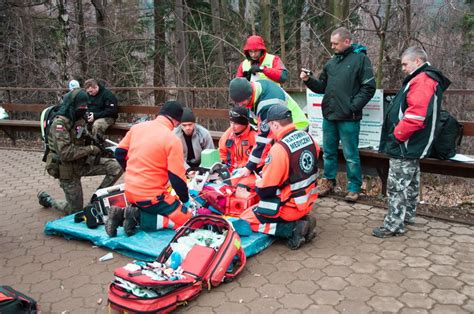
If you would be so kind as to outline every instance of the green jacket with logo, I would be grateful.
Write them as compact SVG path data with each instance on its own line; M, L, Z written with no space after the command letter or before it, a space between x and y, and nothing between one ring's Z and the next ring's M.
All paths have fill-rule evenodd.
M334 55L325 65L319 79L311 76L305 83L308 88L315 93L324 94L322 105L322 111L324 119L333 120L362 120L362 110L375 93L376 85L372 67L370 60L365 54L366 48L359 45L353 45L341 53Z

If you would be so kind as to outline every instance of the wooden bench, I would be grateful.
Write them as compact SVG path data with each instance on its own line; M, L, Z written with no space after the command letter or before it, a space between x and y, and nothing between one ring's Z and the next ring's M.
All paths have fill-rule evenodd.
M466 163L447 160L442 160L427 158L420 161L421 172L455 176L461 177L474 178L474 163ZM389 156L370 149L360 149L361 164L366 167L374 170L381 179L383 192L386 192L386 184L389 166ZM0 120L0 127L12 140L15 145L15 131L29 131L40 132L40 122L28 120ZM197 108L192 110L197 116L202 118L223 119L228 119L228 109ZM32 112L39 113L47 106L43 104L8 104L1 104L8 112ZM119 106L119 113L130 114L146 114L155 115L159 111L159 107L153 106L137 106L130 105L126 106ZM123 136L130 129L131 123L118 122L108 130L107 134ZM463 137L474 137L474 122L461 121L464 127ZM210 131L216 146L223 132L219 131ZM344 165L345 163L341 150L339 156L340 165Z

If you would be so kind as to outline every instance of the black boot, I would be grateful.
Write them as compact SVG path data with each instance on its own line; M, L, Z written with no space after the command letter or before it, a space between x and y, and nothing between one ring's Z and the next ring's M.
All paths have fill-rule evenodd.
M308 221L300 219L300 220L296 221L296 224L292 235L288 240L287 245L290 249L294 250L298 249L301 245L305 243L305 237L307 233L308 235L309 225L310 225Z
M126 206L124 210L124 220L123 224L124 230L127 236L131 236L135 234L135 227L139 224L140 216L140 211L137 207L131 206Z
M42 191L38 193L37 196L39 204L44 207L52 207L52 200L51 196L47 193L43 191Z
M110 237L116 237L117 235L117 228L124 223L124 208L119 207L115 206L113 206L108 209L108 218L105 224L105 228L106 232L109 236Z
M308 232L305 236L305 243L308 243L312 241L316 236L317 235L316 232L315 227L316 229L316 219L313 217L309 215L302 217L302 220L305 220L309 222Z

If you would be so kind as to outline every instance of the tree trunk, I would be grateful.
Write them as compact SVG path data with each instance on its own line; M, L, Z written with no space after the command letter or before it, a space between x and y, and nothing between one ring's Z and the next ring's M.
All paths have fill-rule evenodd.
M219 77L225 77L224 54L223 37L222 32L221 21L220 4L219 6L220 0L211 0L212 20L212 26L214 34L217 37L216 44L217 45L215 62L216 66L216 73L215 74ZM218 80L222 84L226 83L225 80Z
M175 0L175 4L176 30L175 34L176 36L176 63L177 87L183 87L188 86L189 82L188 62L186 46L185 23L185 16L183 4L183 0ZM187 95L184 93L178 93L178 99L187 103Z
M391 11L391 0L387 0L385 11L385 15L382 27L379 32L380 41L379 48L378 63L376 73L376 87L381 89L381 85L383 77L383 65L385 45L386 41L386 37Z
M261 23L262 27L261 30L261 34L264 39L267 49L267 50L271 50L271 1L269 0L261 0L260 4L261 14Z
M159 0L154 0L154 53L154 63L153 86L164 86L166 82L165 77L165 47L166 43L165 38L165 30L164 19L161 1ZM155 104L159 104L164 103L165 99L165 91L154 91Z
M102 79L107 80L109 75L108 67L107 52L107 47L108 39L106 25L106 21L107 15L105 7L107 0L91 0L91 2L95 8L96 16L96 22L98 30L97 33L97 58L97 65L99 69L99 77Z
M411 18L412 20L411 13L411 0L405 0L405 6L404 10L405 16L405 38L404 42L403 49L404 50L410 46L411 38Z
M278 4L279 24L280 46L280 57L283 62L284 62L286 58L285 41L286 43L285 36L285 19L283 6L283 2L282 0L278 0Z
M301 68L305 67L307 67L302 65L303 60L302 51L302 42L303 20L304 10L306 1L302 0L299 0L297 5L296 14L298 14L298 18L295 24L295 29L299 29L298 30L295 35L295 42L296 56L297 54L296 61L296 65L297 69L297 73Z
M23 7L21 5L19 8L19 14L21 22L20 26L22 45L21 44L24 60L19 64L21 69L23 69L19 72L24 74L19 77L18 83L19 81L19 86L32 86L34 83L34 78L33 73L30 69L30 66L34 66L36 63L35 50L34 31L34 27L32 17L28 11L28 7L32 2L28 0L22 1ZM29 66L21 66L21 63L23 63L23 65L31 65Z
M58 44L58 51L57 49L58 57L59 75L60 81L66 81L69 79L68 74L67 60L69 52L68 38L69 28L69 16L66 10L64 0L58 0L57 3L59 29Z
M87 73L87 66L86 41L86 37L84 19L84 13L83 8L82 1L76 1L76 12L78 24L78 53L80 68L80 75L83 79Z
M329 15L327 15L328 23L329 21L328 25L332 25L334 29L335 28L342 26L346 25L347 24L345 20L347 19L349 12L349 0L328 0Z

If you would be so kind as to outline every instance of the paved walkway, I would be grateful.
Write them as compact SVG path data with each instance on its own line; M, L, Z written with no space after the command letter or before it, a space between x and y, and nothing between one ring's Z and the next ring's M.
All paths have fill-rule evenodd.
M202 313L370 313L389 312L412 313L474 313L474 227L434 220L418 218L415 226L409 227L407 236L383 240L372 237L369 232L382 221L385 210L364 205L350 205L344 202L327 198L318 202L314 214L317 218L319 235L315 241L297 251L290 251L283 243L277 242L265 251L249 259L246 269L234 282L223 285L209 292L205 291L187 306L180 308L179 312ZM93 247L90 243L43 235L43 227L46 222L59 217L59 213L41 208L36 202L36 193L43 188L56 197L61 197L62 193L56 182L43 172L40 153L0 149L0 284L11 285L38 300L43 312L107 313L107 288L115 268L126 264L130 259L119 254L112 260L104 263L98 262L98 258L106 254L107 250ZM99 183L99 179L84 179L85 195L89 196Z

